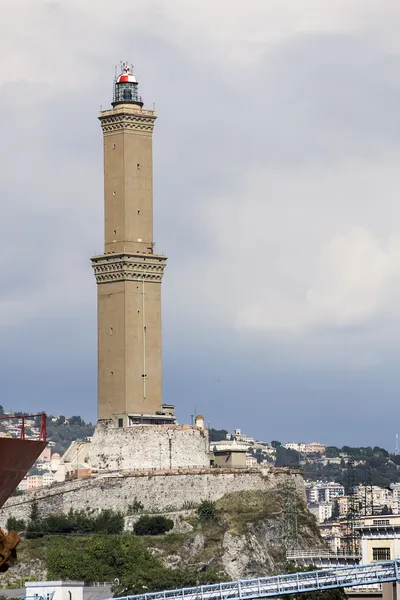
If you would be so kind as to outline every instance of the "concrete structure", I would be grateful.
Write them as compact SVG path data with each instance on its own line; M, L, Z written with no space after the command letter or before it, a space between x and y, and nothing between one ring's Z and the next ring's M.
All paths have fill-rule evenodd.
M204 417L201 415L197 415L195 418L195 426L201 429L203 429L205 428Z
M111 420L119 427L140 424L174 423L173 407L162 407L161 291L161 282L167 258L154 252L153 227L152 155L152 136L156 115L154 110L145 110L138 92L138 84L129 67L125 65L121 74L115 81L112 109L100 112L100 118L104 140L104 176L105 244L104 254L92 258L98 293L98 420Z
M305 451L305 447L306 445L302 443L290 442L288 444L287 442L284 446L286 449L293 450L300 453L304 453Z
M255 443L255 439L242 433L241 429L235 429L233 434L228 434L227 437L228 439L232 438L238 442L242 442L248 444L249 447Z
M53 472L47 472L43 474L42 479L42 483L43 487L46 487L52 485L54 481L54 476Z
M308 444L292 442L288 442L283 446L287 449L294 450L300 453L312 454L317 453L322 454L326 451L326 447L322 444L318 442L313 442Z
M396 558L400 558L400 515L389 515L387 516L378 516L362 517L359 521L357 528L360 538L360 547L363 564L388 560L392 560Z
M213 466L223 468L246 468L246 463L248 447L248 443L238 442L234 440L231 441L227 440L212 442L210 445L210 450L212 453L211 461Z
M333 482L306 482L306 491L307 499L310 503L329 502L338 497L344 496L345 491L344 486Z
M43 487L43 477L41 476L36 475L32 476L28 476L27 479L27 488L26 486L27 491L31 491L37 489L39 489Z
M207 468L210 464L208 430L193 426L163 425L165 426L138 425L122 428L115 428L112 424L105 422L98 422L91 444L89 446L89 463L93 472L97 473L143 469Z
M374 486L367 490L367 497L364 486L359 486L354 490L358 501L360 502L361 512L363 512L365 508L365 503L367 500L367 510L370 508L371 499L373 505L374 513L378 514L386 507L390 509L394 514L398 514L398 497L396 492L394 492L395 486L392 484L391 489Z
M25 520L29 519L32 497L37 500L39 511L42 516L53 514L67 514L70 509L78 510L111 508L125 513L135 498L142 503L145 512L180 509L189 503L197 503L204 499L218 500L228 493L252 490L266 491L284 487L289 479L293 482L299 495L305 499L303 478L300 471L286 468L252 469L197 469L135 471L98 477L87 480L66 481L62 485L37 491L33 494L11 497L0 510L0 528L5 527L8 517L12 516Z
M24 477L20 483L19 484L17 489L20 491L27 491L28 484L27 477Z
M26 593L26 597L31 598L41 598L44 600L83 600L83 594L84 582L79 582L67 581L69 582L57 581L31 582L25 582Z
M56 472L59 466L61 461L61 457L59 453L53 453L51 457L51 470L54 472Z
M307 505L310 511L317 519L318 523L322 523L328 519L330 519L332 515L332 503L328 502L322 503L311 503Z
M326 449L326 446L318 442L313 442L308 444L307 445L306 443L304 452L307 454L313 454L317 453L321 454L325 453Z

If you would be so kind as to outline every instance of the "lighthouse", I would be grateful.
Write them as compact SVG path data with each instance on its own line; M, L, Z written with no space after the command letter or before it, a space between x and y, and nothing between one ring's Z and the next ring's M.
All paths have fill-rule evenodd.
M101 112L99 117L103 134L104 164L104 253L91 258L97 285L98 303L98 421L112 421L116 427L125 427L136 424L170 424L175 422L172 406L163 404L162 393L161 283L167 260L165 256L156 253L153 235L153 183L152 138L156 116L155 111L144 108L137 81L131 66L123 64L119 75L115 78L111 108Z

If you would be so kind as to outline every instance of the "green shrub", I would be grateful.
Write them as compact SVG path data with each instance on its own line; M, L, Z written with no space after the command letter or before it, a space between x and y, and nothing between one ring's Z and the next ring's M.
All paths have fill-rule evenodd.
M140 512L144 509L144 504L143 506L142 502L138 501L136 497L135 498L132 504L128 505L127 514L129 515L136 514Z
M135 536L116 536L96 535L89 538L70 536L50 536L45 539L48 575L49 579L80 580L88 583L95 581L120 581L113 591L118 595L127 595L198 585L196 584L216 583L220 580L216 571L212 570L199 573L189 569L166 569L157 558L151 555L145 547L142 540Z
M216 520L217 515L216 502L209 500L203 500L199 505L197 509L197 515L200 521L211 521Z
M26 533L28 539L34 539L47 534L67 534L71 533L80 534L98 533L115 534L122 534L124 526L124 518L123 514L119 512L115 512L110 509L105 509L95 516L90 516L82 511L75 511L71 510L67 515L51 515L44 518L38 518L30 521L27 526Z
M15 518L16 517L9 517L6 523L6 527L7 531L11 531L12 530L18 532L16 533L21 532L25 530L26 525L24 520Z
M134 526L134 533L139 536L144 535L160 535L164 534L169 531L173 528L173 521L162 516L141 516Z

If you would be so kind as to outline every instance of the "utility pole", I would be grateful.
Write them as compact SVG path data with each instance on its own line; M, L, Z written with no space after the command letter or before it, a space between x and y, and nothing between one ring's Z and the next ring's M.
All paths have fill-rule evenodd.
M355 554L357 543L357 536L355 528L357 518L359 511L358 503L359 501L356 495L356 482L354 468L354 458L351 457L348 461L347 466L347 486L346 493L348 498L347 517L346 547L349 554Z

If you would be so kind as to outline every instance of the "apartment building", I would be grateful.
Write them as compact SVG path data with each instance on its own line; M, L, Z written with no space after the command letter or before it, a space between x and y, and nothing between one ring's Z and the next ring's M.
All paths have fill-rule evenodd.
M306 482L306 491L307 499L309 503L331 503L336 498L344 495L345 491L343 486L339 484L332 482Z

